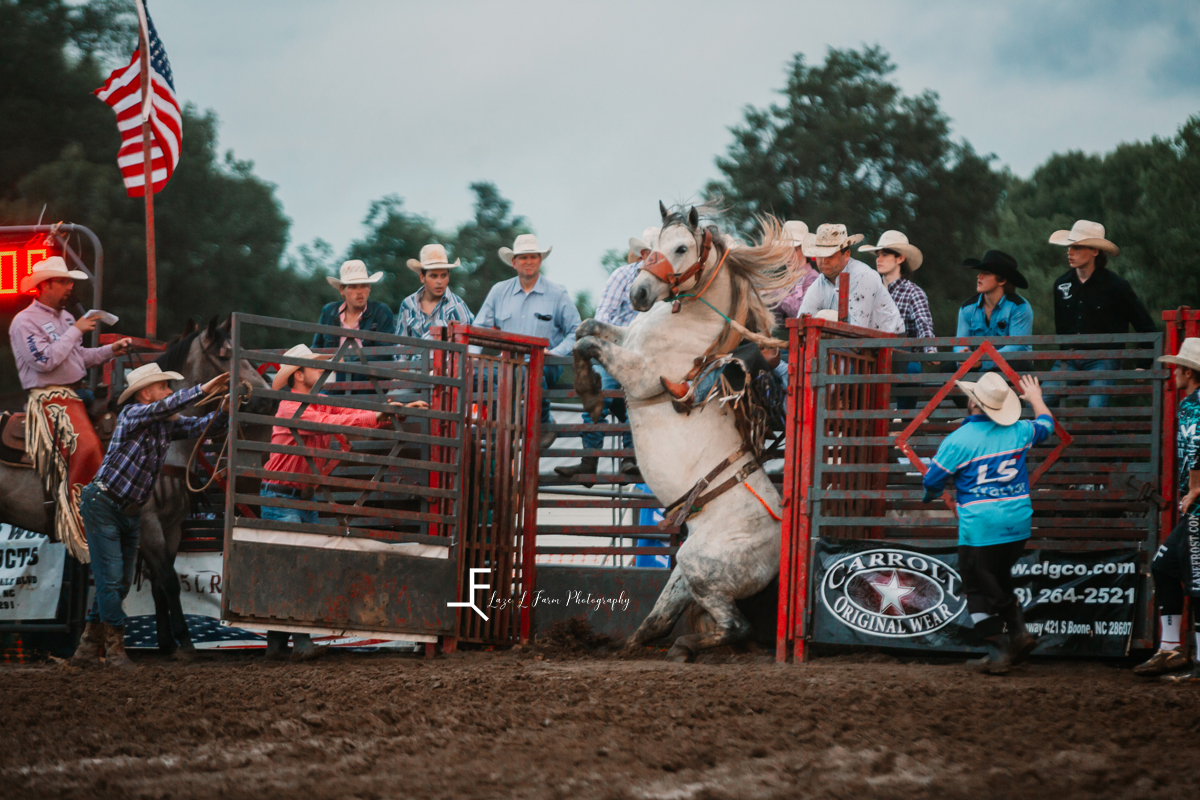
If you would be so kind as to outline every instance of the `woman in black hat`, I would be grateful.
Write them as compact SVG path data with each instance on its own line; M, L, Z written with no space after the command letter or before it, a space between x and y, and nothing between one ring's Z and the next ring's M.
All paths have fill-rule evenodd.
M1015 258L1001 251L989 249L982 259L968 259L963 262L964 268L977 270L976 287L978 292L960 307L956 337L988 337L992 339L1032 335L1033 310L1028 301L1016 292L1016 288L1028 288L1028 282L1020 272ZM993 343L1000 352L1027 351L1032 349L1030 345L1003 344ZM995 365L989 360L980 363L980 371L992 370ZM960 346L954 349L961 352L972 348Z

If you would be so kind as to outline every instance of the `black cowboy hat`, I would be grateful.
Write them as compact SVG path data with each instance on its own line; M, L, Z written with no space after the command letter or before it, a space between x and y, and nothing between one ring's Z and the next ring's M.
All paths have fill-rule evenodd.
M1016 259L1010 255L998 250L988 250L982 259L967 258L961 265L966 268L990 272L1019 288L1028 288L1028 281L1019 271Z

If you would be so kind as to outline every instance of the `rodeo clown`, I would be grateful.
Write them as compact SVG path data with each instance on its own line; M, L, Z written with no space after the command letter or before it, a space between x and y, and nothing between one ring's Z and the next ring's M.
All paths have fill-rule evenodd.
M172 393L168 381L184 379L178 372L163 371L156 362L132 370L127 376L128 386L118 399L118 405L133 400L121 409L110 445L94 478L81 492L81 513L88 546L96 592L78 648L69 662L76 667L99 664L102 649L106 665L129 670L136 668L124 651L125 615L122 606L132 584L139 542L139 517L142 503L149 497L173 440L198 438L212 420L215 432L224 426L227 419L228 398L219 409L204 416L180 417L177 411L204 396L226 389L230 373L224 373L203 384Z
M1159 361L1175 365L1175 383L1185 396L1180 403L1176 445L1178 466L1177 487L1183 494L1179 504L1183 518L1159 548L1150 565L1157 600L1160 606L1161 637L1159 649L1150 659L1134 668L1136 674L1149 677L1187 668L1189 662L1182 644L1181 625L1185 592L1195 604L1200 596L1200 507L1196 504L1200 496L1200 338L1188 338L1183 342L1178 355L1159 357ZM1194 664L1189 672L1164 678L1173 682L1200 682L1200 666ZM1194 633L1200 654L1200 616Z
M955 482L959 535L959 571L975 631L987 649L987 656L973 663L985 673L1005 674L1012 665L1026 659L1038 642L1025 628L1022 610L1013 590L1012 569L1031 535L1032 509L1026 459L1029 448L1045 439L1054 430L1054 419L1044 402L1038 379L1028 375L1021 378L1022 397L1030 403L1037 419L1020 422L1021 402L999 373L988 372L978 382L956 381L957 386L967 395L970 416L942 442L923 479L925 491L923 502L933 502L952 478Z

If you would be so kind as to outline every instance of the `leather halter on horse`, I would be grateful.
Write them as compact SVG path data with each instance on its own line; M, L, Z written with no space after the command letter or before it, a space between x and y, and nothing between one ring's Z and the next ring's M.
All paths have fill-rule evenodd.
M679 286L692 278L698 278L711 251L713 243L713 237L710 229L705 229L703 236L699 244L700 251L697 261L681 273L676 273L666 255L656 250L651 252L641 265L638 271L646 271L668 285L669 290L668 299L673 301L679 294ZM678 306L673 310L678 311Z

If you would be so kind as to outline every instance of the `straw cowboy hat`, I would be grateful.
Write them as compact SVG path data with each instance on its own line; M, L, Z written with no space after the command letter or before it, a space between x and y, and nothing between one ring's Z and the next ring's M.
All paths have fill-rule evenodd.
M406 263L409 269L419 276L423 274L424 270L437 269L451 269L461 265L461 259L456 259L455 263L449 263L447 253L443 245L437 244L430 244L422 247L419 256L420 260L414 259L408 259Z
M327 276L327 281L336 289L350 285L373 284L382 279L384 272L380 271L369 275L365 263L360 260L348 260L341 265L338 278Z
M32 268L30 274L23 278L20 287L20 293L27 293L43 281L58 278L77 280L87 280L89 276L85 272L77 270L69 270L64 259L59 256L52 256L35 264Z
M327 354L315 354L307 345L299 344L286 351L284 355L288 357L308 359L329 360L333 357ZM301 367L287 364L281 364L275 377L272 382L272 389L277 392L287 386L288 378Z
M1028 281L1019 271L1016 259L1009 254L996 250L988 250L982 259L968 258L961 263L964 268L990 272L1019 288L1028 288Z
M888 230L881 235L876 246L864 245L858 248L860 252L876 252L882 250L892 250L904 256L911 271L917 271L923 262L923 256L920 250L909 242L905 234L894 230Z
M1019 419L1021 411L1020 399L999 373L989 372L984 374L978 382L956 381L956 385L991 419L998 424L1004 426L1012 425Z
M659 237L661 233L661 227L653 226L644 229L640 239L631 237L629 240L629 246L631 251L640 255L642 250L653 250L657 245Z
M512 248L503 247L499 248L498 253L502 261L511 266L516 255L540 254L544 258L550 254L552 246L541 250L535 234L522 234L517 237Z
M1178 355L1157 357L1157 361L1165 363L1178 365L1200 371L1200 338L1192 337L1184 340L1180 348Z
M163 371L157 363L152 362L132 370L127 376L128 386L118 398L118 405L122 404L128 399L142 389L157 382L176 380L183 380L185 376L173 371Z
M805 222L798 220L789 220L783 223L784 240L790 240L792 247L802 247L805 239L809 234L809 228Z
M802 251L805 256L815 258L832 256L838 252L862 241L864 236L860 234L848 235L844 224L823 223L819 226L815 233L809 233L803 238Z
M1112 256L1119 256L1119 247L1105 238L1105 229L1102 224L1086 220L1077 220L1070 230L1059 230L1050 236L1049 243L1064 246L1076 245L1098 249Z

